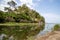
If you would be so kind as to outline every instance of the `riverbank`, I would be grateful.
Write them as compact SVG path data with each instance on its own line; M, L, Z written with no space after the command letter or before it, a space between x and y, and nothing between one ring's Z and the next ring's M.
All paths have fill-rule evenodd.
M41 36L39 36L34 40L60 40L60 31L52 31L54 32L50 32L45 35Z
M8 22L10 23L0 23L0 27L1 25L6 26L14 26L18 25L19 26L30 25L39 25L39 23L16 23L12 22L14 23Z

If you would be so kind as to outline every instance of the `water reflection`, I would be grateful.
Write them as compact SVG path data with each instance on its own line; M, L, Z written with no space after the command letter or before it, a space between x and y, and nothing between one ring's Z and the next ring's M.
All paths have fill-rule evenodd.
M3 38L8 36L6 34L1 34L0 36L0 40L1 40L5 39Z
M55 24L47 23L49 24L45 24L45 26L44 30L39 33L38 35L45 35L47 33L52 31L54 27Z
M10 35L9 40L14 40L14 38L15 37L11 36Z
M23 26L11 26L13 27L9 26L0 26L0 40L27 40L27 37L34 36L38 34L41 30L43 30L44 27L43 26L35 25L25 25Z

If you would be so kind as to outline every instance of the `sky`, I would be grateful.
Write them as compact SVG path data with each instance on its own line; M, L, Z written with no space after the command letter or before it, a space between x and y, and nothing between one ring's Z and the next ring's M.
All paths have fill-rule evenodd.
M45 18L45 22L48 23L60 23L60 0L12 0L17 3L16 7L17 6L20 6L24 4L25 4L30 8L36 10L38 13L39 11L39 14L43 16ZM0 10L3 10L5 6L6 7L9 7L9 5L7 5L7 2L12 1L10 0L0 0Z

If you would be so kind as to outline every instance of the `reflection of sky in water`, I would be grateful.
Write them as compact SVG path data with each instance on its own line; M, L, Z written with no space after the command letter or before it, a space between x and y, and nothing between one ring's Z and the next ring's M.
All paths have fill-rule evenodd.
M0 36L0 40L3 40L3 37L6 37L8 35L2 34Z
M43 35L48 32L51 32L52 31L55 24L45 24L45 26L44 30L39 33L39 35Z

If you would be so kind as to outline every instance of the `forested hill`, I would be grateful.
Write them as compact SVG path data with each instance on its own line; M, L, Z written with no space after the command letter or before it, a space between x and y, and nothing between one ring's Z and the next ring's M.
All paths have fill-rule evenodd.
M8 5L10 5L10 7L6 7L3 9L7 12L1 11L0 12L0 23L9 22L25 22L29 23L27 22L31 23L35 23L40 22L40 21L45 22L45 20L43 16L39 15L39 13L34 10L31 9L24 4L22 6L18 6L18 8L15 7L16 3L14 4L13 5L14 2L12 0L13 3L9 2L8 1ZM14 10L11 9L11 7L14 7Z

